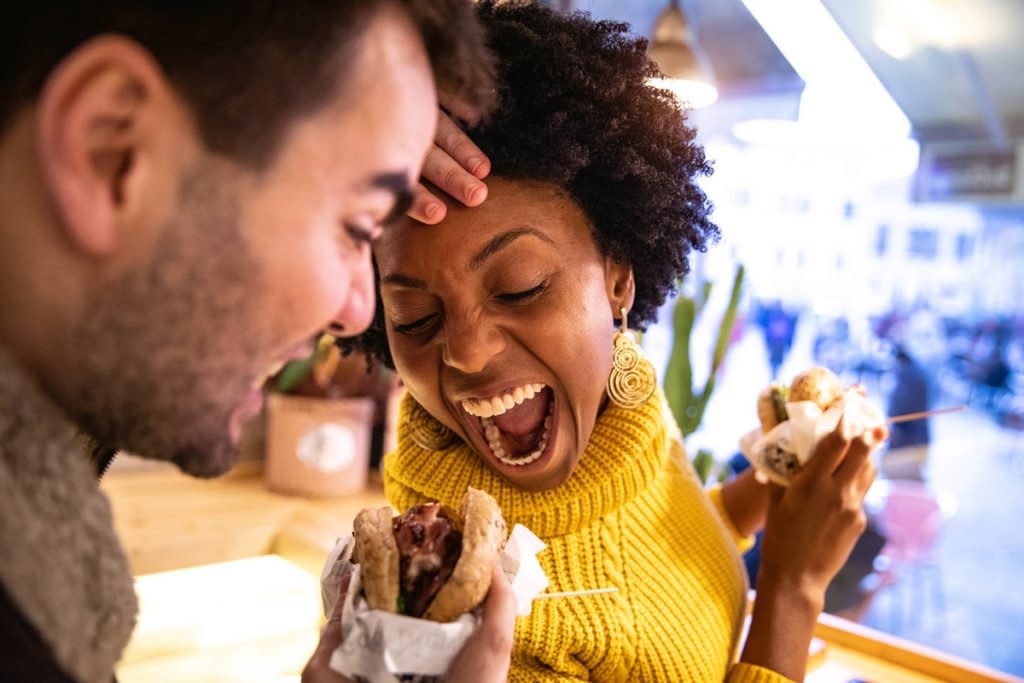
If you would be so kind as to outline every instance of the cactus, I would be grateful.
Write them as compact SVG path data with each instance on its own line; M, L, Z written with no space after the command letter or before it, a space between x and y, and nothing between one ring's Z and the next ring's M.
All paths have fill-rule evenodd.
M697 316L702 312L710 296L712 283L706 281L696 297L679 296L674 307L673 316L674 333L673 346L663 382L666 398L685 439L698 429L715 386L716 376L728 350L729 340L734 327L745 273L743 265L739 265L734 276L729 302L720 324L712 355L711 369L702 389L698 391L694 386L690 344L693 330ZM710 473L712 461L709 453L702 451L695 456L694 463L703 482Z

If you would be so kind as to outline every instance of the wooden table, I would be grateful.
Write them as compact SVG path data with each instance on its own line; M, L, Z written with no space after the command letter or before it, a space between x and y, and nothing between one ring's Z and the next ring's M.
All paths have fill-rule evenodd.
M249 464L218 480L202 481L183 476L170 467L121 468L105 477L102 486L112 502L116 527L135 569L141 606L140 622L117 673L122 683L236 683L298 681L300 671L317 642L321 617L318 579L325 557L338 536L350 533L352 520L360 509L386 504L380 487L339 500L312 500L275 495L264 488L259 468ZM826 645L806 678L811 683L845 683L855 678L878 683L1021 681L1015 678L828 615L821 616L815 633Z

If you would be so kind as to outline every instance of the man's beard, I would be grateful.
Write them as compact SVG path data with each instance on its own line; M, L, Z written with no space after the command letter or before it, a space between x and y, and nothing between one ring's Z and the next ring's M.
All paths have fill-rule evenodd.
M237 194L226 171L207 166L185 178L179 191L179 213L163 227L150 260L100 286L88 300L82 317L74 327L69 352L73 359L68 376L60 379L65 406L87 435L103 446L129 451L148 458L173 461L184 471L197 476L217 476L234 463L235 453L227 428L230 413L248 393L259 369L267 363L266 328L258 324L261 276L258 262L249 251L240 227Z

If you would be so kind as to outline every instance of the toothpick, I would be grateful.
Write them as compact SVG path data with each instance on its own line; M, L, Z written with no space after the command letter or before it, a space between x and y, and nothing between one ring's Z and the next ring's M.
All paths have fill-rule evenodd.
M536 596L534 600L571 597L588 596L614 593L618 591L618 587L604 587L602 588L574 591L561 592L543 593Z
M965 405L954 406L931 410L906 414L892 417L887 420L888 424L893 424L923 419L933 415L963 411L968 407Z

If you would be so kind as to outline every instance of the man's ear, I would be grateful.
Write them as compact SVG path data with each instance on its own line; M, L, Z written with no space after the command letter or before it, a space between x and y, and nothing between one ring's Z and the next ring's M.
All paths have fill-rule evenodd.
M605 262L606 288L613 319L619 320L621 316L621 309L631 310L635 299L635 284L632 267L628 264L616 261L606 257Z
M135 42L119 36L100 36L87 42L68 55L49 76L38 100L36 143L45 180L67 238L76 248L95 256L110 254L118 245L119 234L134 214L144 211L142 183L155 181L147 163L152 154L152 140L167 113L160 110L171 96L169 85L151 54Z

